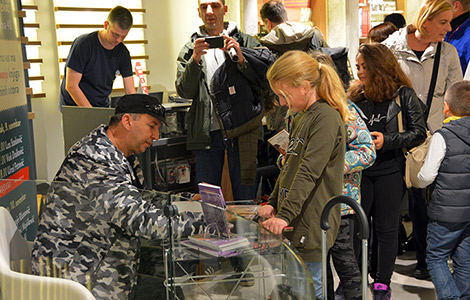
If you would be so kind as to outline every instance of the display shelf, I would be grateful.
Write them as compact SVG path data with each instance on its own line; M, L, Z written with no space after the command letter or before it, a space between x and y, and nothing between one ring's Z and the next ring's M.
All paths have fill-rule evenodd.
M400 10L395 10L393 11L371 11L371 15L388 15L394 13L402 14L405 12Z
M162 243L164 255L165 279L164 283L167 289L167 299L252 299L256 300L275 299L302 299L306 300L315 299L315 294L311 277L305 266L293 248L281 238L267 231L249 217L244 217L231 211L211 206L211 209L223 210L230 224L232 233L246 237L250 244L235 251L234 256L228 257L223 256L219 257L211 256L200 250L193 250L183 245L187 238L175 238L177 225L172 217L169 228L170 232L169 238ZM185 210L197 211L194 206L200 204L199 211L204 211L203 206L210 206L204 203L192 201L186 198L171 197L171 204L177 207L177 211L181 212ZM208 274L203 271L210 269L216 272Z

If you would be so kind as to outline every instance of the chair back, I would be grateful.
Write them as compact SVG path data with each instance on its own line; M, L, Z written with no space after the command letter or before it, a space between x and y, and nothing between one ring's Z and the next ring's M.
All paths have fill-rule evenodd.
M71 280L59 278L37 276L13 271L11 267L15 265L15 261L20 261L20 270L27 270L30 263L30 248L18 230L14 221L7 209L0 207L0 299L5 300L96 300L90 291L80 284Z

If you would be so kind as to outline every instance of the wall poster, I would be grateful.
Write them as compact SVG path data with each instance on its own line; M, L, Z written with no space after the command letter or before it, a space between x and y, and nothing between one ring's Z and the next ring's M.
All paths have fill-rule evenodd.
M10 212L18 228L27 240L33 240L35 236L37 227L37 200L36 183L24 181L35 177L33 173L34 154L32 148L25 84L20 28L17 0L0 0L0 205L6 207Z

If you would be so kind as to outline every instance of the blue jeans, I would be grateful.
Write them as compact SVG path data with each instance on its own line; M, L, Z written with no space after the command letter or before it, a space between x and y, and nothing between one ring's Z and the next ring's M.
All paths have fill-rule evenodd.
M227 150L230 177L234 200L254 200L256 192L256 185L242 185L241 180L240 161L238 143L237 139L228 139L225 144L223 138L221 131L217 130L210 133L211 139L211 149L195 151L196 159L196 182L199 183L204 182L219 186L221 185L222 174L225 154L225 150Z
M314 285L315 291L315 295L317 299L322 299L322 263L320 262L305 262L305 263L311 274Z
M470 222L462 223L450 223L434 221L430 220L427 229L427 256L426 260L433 282L435 286L438 300L445 299L455 299L470 300ZM448 267L447 261L449 257L453 259L453 264L454 274L452 275Z

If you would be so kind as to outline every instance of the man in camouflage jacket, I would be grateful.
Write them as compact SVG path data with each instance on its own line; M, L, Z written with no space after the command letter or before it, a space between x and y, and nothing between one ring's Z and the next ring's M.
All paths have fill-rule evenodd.
M116 106L116 114L111 118L109 126L102 125L74 145L69 152L55 178L48 193L46 206L40 223L32 254L33 272L39 275L62 277L76 281L88 287L97 299L127 299L137 279L138 251L140 244L139 238L158 239L166 237L168 220L159 207L150 201L145 201L139 189L143 187L143 175L135 155L145 151L159 136L159 128L164 118L164 108L156 98L147 95L135 94L122 97ZM201 228L202 221L190 212L176 216L175 235L186 236L198 232Z

